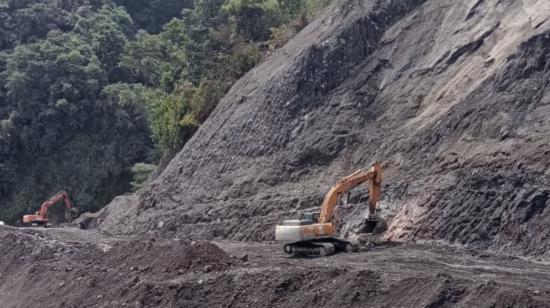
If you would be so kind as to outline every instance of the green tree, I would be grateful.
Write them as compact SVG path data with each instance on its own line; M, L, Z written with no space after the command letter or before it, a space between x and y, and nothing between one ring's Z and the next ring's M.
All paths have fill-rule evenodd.
M149 163L178 151L207 118L233 83L261 60L268 47L280 46L305 25L307 19L331 0L32 0L0 0L0 129L0 213L2 220L15 220L21 213L33 210L45 199L62 188L69 191L75 202L84 209L94 210L107 203L112 196L131 190L132 175L137 186L143 180L144 168L131 172L136 163Z
M91 43L94 54L100 62L103 70L107 71L107 76L111 82L117 82L123 80L124 78L120 71L118 65L125 47L128 41L127 38L133 35L134 31L134 27L131 17L122 8L109 5L104 5L96 12L91 13L79 18L75 25L74 32Z
M237 34L249 41L265 41L269 38L271 33L270 29L280 25L281 21L280 14L281 8L277 0L227 0L223 7L224 10L231 14L236 30Z
M186 140L192 136L198 125L197 121L193 118L189 116L191 109L190 102L195 92L191 84L185 84L178 87L171 93L166 93L159 90L151 90L145 95L149 108L151 116L151 126L155 140L163 153L173 153L181 147Z
M75 32L50 34L46 40L19 46L0 57L2 87L0 99L9 102L3 106L0 121L0 207L7 220L16 220L22 213L34 209L51 194L61 189L68 189L77 205L84 209L96 210L114 196L130 189L131 168L136 162L146 160L151 146L150 131L143 102L133 96L135 89L118 85L109 86L112 65L118 65L117 45L112 50L104 39L115 32L119 40L125 43L124 30L129 24L121 12L104 7L84 17L80 15ZM115 22L118 28L106 29Z
M164 25L172 19L180 16L183 9L187 8L187 9L191 8L193 4L193 0L114 0L114 2L125 7L136 23L140 28L145 30L150 33L157 33L161 31Z
M138 32L136 40L127 44L121 60L120 66L128 72L134 82L142 83L152 87L159 87L166 91L172 91L176 81L181 79L186 68L187 60L184 45L187 39L183 23L181 20L174 19L165 26L163 32L155 35L149 34L143 31Z
M206 73L213 68L218 68L218 64L215 60L222 47L223 49L223 43L218 42L211 39L210 35L212 31L227 23L228 16L222 9L225 0L195 0L193 10L184 10L183 19L188 38L184 47L187 55L186 68L186 79L197 85Z
M152 164L141 163L137 163L137 164L133 166L131 170L133 175L133 179L131 183L132 187L132 191L136 192L140 190L147 181L149 177L155 170L157 166Z

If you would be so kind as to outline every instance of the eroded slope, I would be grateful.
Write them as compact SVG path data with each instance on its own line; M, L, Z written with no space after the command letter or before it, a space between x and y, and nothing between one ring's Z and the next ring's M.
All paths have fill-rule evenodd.
M382 214L393 218L387 237L394 239L424 238L476 244L483 247L534 254L545 254L550 248L547 210L550 182L550 62L550 2L543 0L430 0L384 1L354 0L335 5L264 63L249 73L234 86L209 119L163 172L130 208L132 214L121 223L111 223L99 227L104 231L129 232L155 230L167 235L183 235L195 238L272 239L274 223L299 211L317 207L328 188L339 178L376 159L383 160L386 171ZM364 204L365 194L357 191L351 201ZM364 214L364 207L358 206L347 215Z

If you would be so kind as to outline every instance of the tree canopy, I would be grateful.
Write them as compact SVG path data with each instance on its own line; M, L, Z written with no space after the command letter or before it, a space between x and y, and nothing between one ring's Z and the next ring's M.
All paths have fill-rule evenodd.
M259 62L270 47L278 45L285 33L298 31L304 24L296 21L309 17L318 7L328 4L329 0L153 0L0 0L0 147L0 219L12 222L18 220L21 214L35 210L43 200L59 190L68 190L77 206L84 210L97 210L115 196L141 186L151 165L163 157L174 154L189 139L234 82Z

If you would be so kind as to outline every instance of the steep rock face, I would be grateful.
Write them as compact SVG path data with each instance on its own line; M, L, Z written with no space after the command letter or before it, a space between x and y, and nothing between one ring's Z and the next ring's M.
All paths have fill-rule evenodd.
M324 193L337 179L377 159L383 161L386 172L382 213L392 218L387 237L394 239L434 239L531 254L545 254L549 249L548 211L550 188L550 3L545 0L400 0L388 1L354 0L335 5L311 24L279 51L236 83L204 125L142 195L134 213L125 219L128 229L141 231L156 230L167 235L179 235L197 238L222 238L252 240L272 239L273 224L300 211L319 207ZM343 211L348 218L364 215L365 192L359 190L353 194L354 209Z

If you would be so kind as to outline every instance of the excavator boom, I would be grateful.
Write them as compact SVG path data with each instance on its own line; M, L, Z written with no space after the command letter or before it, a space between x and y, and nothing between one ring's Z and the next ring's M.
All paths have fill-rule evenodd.
M380 162L374 162L370 168L361 169L346 177L338 181L329 191L326 195L322 205L319 223L331 223L333 220L333 216L335 208L341 196L361 184L367 182L369 183L369 215L374 215L376 210L376 206L380 198L381 193L382 171Z
M59 201L64 200L66 206L68 210L72 210L72 203L68 196L68 195L65 191L61 191L42 204L39 212L41 216L47 216L48 209L54 205Z

